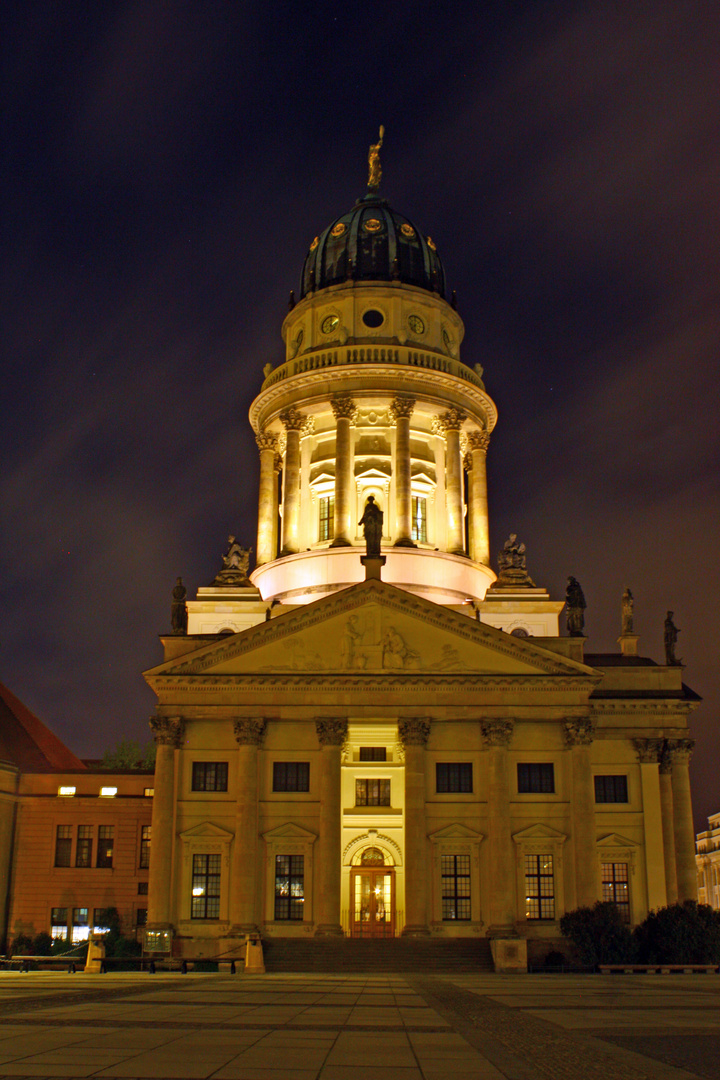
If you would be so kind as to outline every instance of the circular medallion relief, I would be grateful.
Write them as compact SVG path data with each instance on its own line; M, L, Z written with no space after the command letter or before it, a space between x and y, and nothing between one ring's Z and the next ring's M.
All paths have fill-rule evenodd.
M339 325L339 317L334 314L330 314L323 319L321 325L321 331L325 334L330 334Z
M408 325L413 334L420 335L424 334L425 330L425 325L423 320L418 315L412 314L408 318Z
M415 229L411 225L407 223L403 223L401 226L401 233L406 237L410 239L415 238L416 234Z
M375 218L371 218L364 221L363 228L368 232L377 232L381 230L382 226L381 221Z
M331 233L332 237L337 237L341 236L345 233L346 229L346 225L340 221L332 228Z
M378 328L384 323L384 315L379 311L375 309L368 309L363 313L362 318L364 324L371 328Z

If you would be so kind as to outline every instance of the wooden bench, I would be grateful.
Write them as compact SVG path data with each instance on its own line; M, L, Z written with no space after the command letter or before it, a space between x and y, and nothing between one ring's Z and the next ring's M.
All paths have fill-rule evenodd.
M718 964L701 964L697 965L685 964L620 964L604 965L599 965L601 974L701 974L718 973L719 969Z

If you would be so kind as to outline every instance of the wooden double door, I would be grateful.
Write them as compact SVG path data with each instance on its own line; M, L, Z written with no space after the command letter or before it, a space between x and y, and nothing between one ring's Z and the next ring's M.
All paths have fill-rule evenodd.
M351 906L350 933L352 937L363 937L372 938L393 937L395 932L395 885L393 868L385 866L361 866L352 868L351 881Z

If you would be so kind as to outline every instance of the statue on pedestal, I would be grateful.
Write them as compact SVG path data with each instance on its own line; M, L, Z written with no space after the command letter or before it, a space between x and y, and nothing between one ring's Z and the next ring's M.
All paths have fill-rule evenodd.
M226 554L222 557L223 567L211 584L219 586L231 586L250 587L251 583L248 578L249 562L252 548L244 548L236 540L235 536L230 535L228 539L229 548Z
M668 610L664 624L664 632L665 662L667 666L680 666L683 661L676 659L675 650L680 630L675 625L673 620L674 612Z
M567 632L569 636L584 636L584 612L586 608L586 603L582 589L579 583L574 577L570 575L566 591L566 620Z
M622 595L621 610L621 629L622 636L633 635L634 633L633 611L634 605L634 599L631 591L627 585Z
M497 586L502 587L535 587L535 582L528 576L526 561L526 547L524 543L518 543L517 534L512 533L498 556L498 566L499 572Z
M182 578L178 577L177 582L172 591L171 619L172 631L173 635L187 635L188 617L186 601L187 591L182 582Z
M375 503L373 494L368 496L363 515L358 524L362 525L366 546L366 556L380 556L383 527L383 512Z

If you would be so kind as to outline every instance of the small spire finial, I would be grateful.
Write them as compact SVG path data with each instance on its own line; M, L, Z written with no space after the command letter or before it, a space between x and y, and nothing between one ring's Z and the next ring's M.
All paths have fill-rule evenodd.
M368 180L368 192L376 192L379 188L382 175L379 153L382 146L385 130L383 125L380 125L378 143L370 145L368 156L369 173Z

